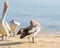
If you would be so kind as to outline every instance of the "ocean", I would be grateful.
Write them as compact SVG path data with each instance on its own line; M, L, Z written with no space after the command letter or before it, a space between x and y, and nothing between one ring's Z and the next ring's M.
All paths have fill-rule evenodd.
M9 8L6 18L7 23L8 22L13 19L14 19L19 22L20 22L21 26L20 24L21 27L25 27L29 26L30 20L35 20L39 21L42 26L46 31L51 32L55 32L59 33L60 31L60 0L7 0L9 3ZM2 16L2 14L4 2L6 0L1 1L3 0L0 0L0 19Z

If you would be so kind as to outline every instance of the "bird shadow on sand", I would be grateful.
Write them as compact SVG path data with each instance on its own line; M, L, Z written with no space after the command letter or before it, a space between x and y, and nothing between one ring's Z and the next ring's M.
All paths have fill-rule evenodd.
M24 42L13 42L9 43L4 43L0 44L0 46L9 46L13 45L22 44Z

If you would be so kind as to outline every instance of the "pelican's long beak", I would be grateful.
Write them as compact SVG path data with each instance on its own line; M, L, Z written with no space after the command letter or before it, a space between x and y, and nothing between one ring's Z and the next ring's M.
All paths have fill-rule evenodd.
M3 12L3 16L5 16L7 12L8 8L8 6L9 6L7 1L5 2L4 3L4 7Z
M5 19L8 9L8 2L6 2L8 1L4 2L4 7L2 16L1 20L4 21L5 21Z

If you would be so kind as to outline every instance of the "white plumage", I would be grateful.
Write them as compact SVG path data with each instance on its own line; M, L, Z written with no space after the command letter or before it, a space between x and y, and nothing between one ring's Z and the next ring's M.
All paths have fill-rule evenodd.
M32 37L32 42L34 42L34 38L41 30L41 26L39 22L35 20L30 21L32 22L33 26L36 26L34 27L30 30L29 29L29 33L33 33L31 34L33 35L28 36L28 40L30 36Z
M9 32L10 28L7 26L10 26L6 23L8 22L5 22L6 15L8 10L8 2L4 2L4 8L1 20L0 21L0 34L2 34L4 36L10 36ZM3 39L3 38L2 37L2 39Z
M36 35L40 32L41 28L39 27L36 27L32 28L29 32L29 33L33 33L32 34L28 36L28 38L29 42L30 42L29 38L32 37L32 41L34 44L34 39Z
M20 23L16 21L13 19L11 19L13 20L9 22L9 25L10 27L13 34L14 32L13 37L14 35L16 30L20 25Z

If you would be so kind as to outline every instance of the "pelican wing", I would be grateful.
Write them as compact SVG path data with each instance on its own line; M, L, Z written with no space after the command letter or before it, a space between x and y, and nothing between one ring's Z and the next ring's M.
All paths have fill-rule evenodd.
M8 23L6 22L4 23L6 27L8 30L9 31L11 31L11 29Z

